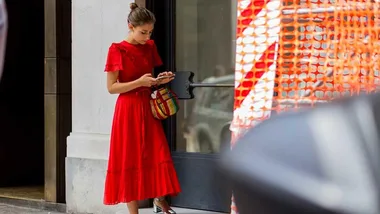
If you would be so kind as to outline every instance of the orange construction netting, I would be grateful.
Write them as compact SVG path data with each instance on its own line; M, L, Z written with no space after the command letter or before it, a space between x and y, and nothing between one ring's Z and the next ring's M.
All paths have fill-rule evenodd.
M241 127L250 127L254 122L268 118L273 111L283 111L290 108L292 109L304 106L313 106L317 103L323 103L340 97L375 92L379 87L379 67L380 41L379 36L380 22L379 11L380 3L373 1L315 0L259 1L239 0L238 8L235 85L234 124Z
M336 2L326 1L318 1L310 2L306 1L295 4L289 1L282 9L283 13L282 18L282 28L279 41L280 45L277 71L279 75L278 99L293 97L293 98L308 97L313 100L329 100L343 96L372 92L376 90L379 84L379 64L378 55L380 51L379 47L379 23L378 18L379 4L374 2L352 1L340 1Z

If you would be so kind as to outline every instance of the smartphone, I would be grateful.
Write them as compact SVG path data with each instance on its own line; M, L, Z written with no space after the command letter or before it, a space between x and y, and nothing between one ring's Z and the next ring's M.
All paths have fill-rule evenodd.
M157 81L160 80L173 77L175 75L171 76L161 76L156 78Z

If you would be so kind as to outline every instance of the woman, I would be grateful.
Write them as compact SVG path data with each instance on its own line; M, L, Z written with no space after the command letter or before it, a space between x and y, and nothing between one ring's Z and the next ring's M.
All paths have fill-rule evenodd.
M105 70L107 74L107 88L110 94L120 94L116 103L111 135L110 152L105 187L104 204L109 205L121 203L127 203L130 214L138 214L138 201L154 197L154 212L175 213L169 206L164 197L168 195L175 196L181 191L161 122L153 117L149 103L152 86L169 83L174 78L174 74L167 72L160 73L156 79L152 75L153 67L163 65L159 56L154 41L150 39L154 26L155 20L154 14L145 8L139 7L133 2L128 19L128 27L130 31L126 39L119 43L113 43L109 49Z

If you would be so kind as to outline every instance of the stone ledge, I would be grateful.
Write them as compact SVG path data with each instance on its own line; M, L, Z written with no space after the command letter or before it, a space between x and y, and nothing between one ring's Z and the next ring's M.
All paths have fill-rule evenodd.
M80 158L87 159L104 160L108 160L109 152L109 140L110 136L107 134L82 133L77 133L73 132L67 138L67 158Z

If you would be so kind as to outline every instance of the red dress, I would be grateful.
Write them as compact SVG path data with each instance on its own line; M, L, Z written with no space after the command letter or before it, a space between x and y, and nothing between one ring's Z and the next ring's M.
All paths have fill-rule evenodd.
M104 204L109 205L169 195L173 196L177 194L181 191L177 176L174 167L168 145L162 126L161 121L154 118L152 114L149 102L150 98L150 88L142 87L119 95L116 103L111 134L110 151L105 185ZM119 82L127 82L135 80L147 73L151 73L154 66L160 66L162 63L153 40L149 40L145 45L134 45L125 41L118 43L113 43L110 47L105 68L105 72L119 71Z

